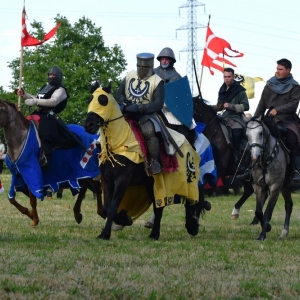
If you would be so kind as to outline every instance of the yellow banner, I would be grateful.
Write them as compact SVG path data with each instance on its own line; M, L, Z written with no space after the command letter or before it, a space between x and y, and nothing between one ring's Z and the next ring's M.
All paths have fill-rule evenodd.
M259 77L252 77L246 76L239 74L235 74L235 81L241 84L246 90L246 92L248 99L251 99L255 97L255 83L257 82L264 81L263 78Z

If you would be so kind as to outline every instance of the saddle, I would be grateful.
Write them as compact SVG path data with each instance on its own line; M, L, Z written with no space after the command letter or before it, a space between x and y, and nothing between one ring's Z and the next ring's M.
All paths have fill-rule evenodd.
M232 129L231 127L226 125L221 121L220 122L221 128L225 138L228 146L233 149L232 134ZM247 145L247 139L244 137L241 141L240 146L240 150L243 151L246 149Z

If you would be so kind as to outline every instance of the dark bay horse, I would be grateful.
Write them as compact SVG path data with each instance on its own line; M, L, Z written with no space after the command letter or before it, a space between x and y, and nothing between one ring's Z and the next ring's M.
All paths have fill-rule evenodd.
M201 97L193 97L194 107L194 118L196 122L201 122L207 125L206 126L203 132L212 145L214 149L214 157L217 167L219 177L230 176L234 176L236 171L235 169L234 150L230 147L229 147L221 127L221 122L213 108L206 103ZM236 219L239 215L240 209L246 200L253 194L254 190L251 181L243 179L241 180L243 187L243 193L241 197L235 205L232 215L232 219ZM244 167L247 168L249 164L248 163L249 157L244 156L241 164L245 163ZM256 222L253 220L254 224Z
M246 133L251 151L251 175L255 184L256 204L256 209L255 214L261 224L262 230L257 240L263 241L266 237L266 233L271 230L270 220L280 192L281 192L285 202L285 217L284 226L281 233L280 238L286 238L289 232L289 224L293 206L293 202L291 197L292 187L290 178L291 170L291 166L289 156L280 142L280 135L277 127L270 117L265 117L262 122L261 118L253 118L247 122L247 128ZM269 196L268 204L263 214L263 208L265 201Z
M111 94L111 85L107 87L99 88L93 91L93 95L88 108L88 113L85 122L85 128L87 132L94 134L100 130L101 146L102 151L100 157L100 169L103 180L101 180L104 185L104 211L107 217L105 226L98 238L108 240L111 236L111 228L113 222L123 226L130 226L132 221L128 212L124 209L118 213L118 209L127 190L131 186L144 186L151 201L148 207L148 209L152 202L155 216L154 224L149 237L156 240L160 238L160 230L163 207L174 200L174 195L177 194L189 198L185 200L186 221L185 226L189 234L194 235L198 235L199 225L199 217L200 213L197 208L198 198L198 175L199 157L185 139L181 149L185 154L184 158L178 157L179 166L182 166L178 171L166 174L163 172L152 176L148 176L145 171L145 164L142 158L140 145L128 122L124 118L118 104ZM158 196L157 184L161 184L166 186L159 191L169 191L168 197L164 195ZM136 191L134 197L141 197ZM184 148L189 151L184 152ZM166 178L169 178L168 183ZM181 179L183 175L184 180Z
M94 181L93 178L99 171L98 167L88 165L93 159L97 160L97 155L91 148L91 152L87 153L78 146L71 149L56 149L53 153L53 161L50 166L50 170L42 170L38 162L40 155L40 148L35 125L20 112L13 103L0 99L0 127L3 127L5 139L7 143L7 152L6 163L12 173L12 180L10 190L8 196L10 203L16 207L21 213L27 215L32 221L32 227L38 226L39 220L37 209L37 198L43 199L50 185L44 186L45 182L53 178L54 180L60 178L52 187L54 192L61 187L70 187L75 193L79 188L79 193L73 209L75 219L79 224L82 220L81 207L81 203L88 188L93 189L97 195L97 213L103 217L102 208L101 187L99 181ZM21 191L29 197L31 208L30 210L18 203L15 197L17 191ZM60 159L63 152L72 158L74 162L67 164L66 159ZM77 153L83 152L85 153L84 157L78 157ZM86 167L81 166L82 162ZM87 136L87 140L92 138ZM50 171L54 168L54 172ZM76 154L77 156L71 157Z

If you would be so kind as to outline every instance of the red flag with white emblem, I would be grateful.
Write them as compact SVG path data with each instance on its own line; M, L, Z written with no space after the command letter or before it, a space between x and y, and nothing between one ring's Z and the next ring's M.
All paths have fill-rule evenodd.
M22 28L21 41L21 45L22 47L27 46L35 46L43 44L45 42L54 36L57 30L60 26L61 24L59 23L49 32L45 35L43 40L41 41L30 35L27 30L26 25L26 15L25 6L23 7L22 18Z
M214 71L211 69L213 68L223 72L224 67L216 62L218 61L224 64L227 64L236 67L236 65L231 62L224 57L225 55L229 57L240 57L244 56L244 54L232 49L230 44L225 40L215 36L208 25L207 27L206 42L202 60L201 64L209 68L211 74L214 75ZM237 54L229 54L228 50Z

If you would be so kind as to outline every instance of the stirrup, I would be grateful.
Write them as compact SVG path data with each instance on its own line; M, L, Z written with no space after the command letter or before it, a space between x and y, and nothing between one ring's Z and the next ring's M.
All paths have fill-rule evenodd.
M159 163L155 160L152 159L150 164L149 168L151 175L153 175L157 174L161 172L161 167Z
M291 181L296 182L300 182L300 172L299 174L298 170L294 170L292 174L292 176Z
M39 158L39 162L40 166L44 167L44 165L45 167L48 163L47 159L45 155L44 155Z

